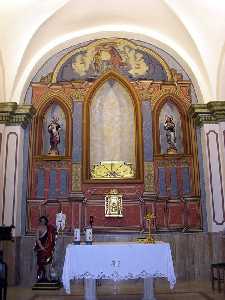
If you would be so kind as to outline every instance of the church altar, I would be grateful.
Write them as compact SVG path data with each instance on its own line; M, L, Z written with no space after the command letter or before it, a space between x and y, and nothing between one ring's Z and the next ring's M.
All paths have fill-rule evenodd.
M166 278L170 284L170 288L173 288L176 282L170 246L168 243L157 242L154 244L145 244L131 243L123 244L117 243L85 245L73 245L71 244L67 246L62 277L63 285L67 293L70 293L70 280L79 279L85 279L85 300L92 300L96 299L96 288L95 279L110 279L115 281L142 278L144 279L144 300L154 300L153 278Z

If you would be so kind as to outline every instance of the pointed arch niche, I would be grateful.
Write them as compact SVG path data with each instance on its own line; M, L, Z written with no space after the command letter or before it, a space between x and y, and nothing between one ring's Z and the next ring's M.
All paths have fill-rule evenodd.
M143 181L143 167L142 126L140 105L140 101L137 94L131 85L125 78L113 71L110 71L101 77L92 87L84 103L84 124L83 147L83 180L86 182L119 181L123 182L132 181ZM116 175L103 178L102 176L97 177L93 176L93 170L102 165L107 165L107 171L111 165L111 170L117 172L118 168L112 169L115 164L116 167L124 164L133 170L132 176L124 176L121 172L121 176Z
M190 123L188 117L188 111L189 105L182 102L173 95L168 95L158 100L158 102L154 108L153 117L153 122L154 144L154 155L167 155L167 150L166 133L164 128L165 116L172 116L175 123L177 155L182 155L191 154L191 149L190 145L191 141L191 128Z
M58 160L66 158L70 158L72 150L70 141L72 136L72 121L71 117L72 111L69 105L63 99L56 95L49 95L37 108L37 113L34 119L33 124L33 135L32 139L33 145L33 155L41 159L54 160ZM48 151L50 146L49 139L49 134L47 130L48 125L53 116L58 118L60 122L61 128L60 133L59 156L49 156Z

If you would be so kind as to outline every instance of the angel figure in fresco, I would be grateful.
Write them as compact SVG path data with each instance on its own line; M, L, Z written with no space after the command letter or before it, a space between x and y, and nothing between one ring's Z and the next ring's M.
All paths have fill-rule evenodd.
M170 153L175 153L177 152L176 143L176 126L173 120L173 117L168 115L165 117L164 128L166 130L166 134L168 147L167 152Z
M61 128L58 118L54 117L53 117L49 125L48 126L48 131L50 135L50 148L48 152L49 155L59 155L58 145L60 142L60 136L59 132Z

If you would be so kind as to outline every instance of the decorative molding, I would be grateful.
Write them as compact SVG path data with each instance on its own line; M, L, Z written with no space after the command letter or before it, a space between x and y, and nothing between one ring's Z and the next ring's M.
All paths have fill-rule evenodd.
M6 197L6 192L7 176L8 162L9 146L9 142L10 136L15 136L16 140L16 148L14 149L15 151L15 158L14 162L10 162L15 164L15 167L13 177L13 192L12 203L13 201L12 210L12 217L11 224L14 225L15 221L15 211L16 191L16 186L17 174L17 170L18 164L17 166L18 160L18 134L15 132L9 132L7 136L6 147L6 152L5 165L4 174L3 193L3 199L2 218L2 223L5 224L5 217Z
M225 222L225 214L224 203L225 203L223 187L222 168L221 161L219 145L219 140L218 133L214 130L211 130L206 133L207 138L207 142L208 162L209 166L210 182L210 189L212 201L213 219L214 223L217 225L223 225ZM219 179L218 186L213 185L213 175L213 168L216 168L215 163L215 161L211 161L211 159L212 151L216 151L215 150L217 151L217 160L218 164L219 174L218 173ZM219 192L220 193L221 199L221 207L223 218L220 222L216 220L216 212L215 207L219 201L218 196ZM210 134L215 135L216 143L215 148L211 151L210 146ZM220 188L219 186L220 183Z
M123 87L127 89L133 101L134 105L135 129L136 137L135 135L136 149L136 177L129 179L113 179L118 182L120 181L124 183L126 182L135 183L133 182L139 183L144 181L143 174L143 153L143 143L142 136L143 138L142 129L142 119L140 103L141 103L140 99L136 91L127 79L116 72L111 70L112 71L107 72L94 83L88 93L84 101L83 118L84 122L83 133L83 147L82 170L83 182L88 183L97 183L101 184L107 180L105 179L91 179L90 176L90 109L91 101L93 97L96 92L107 80L111 79L115 80L120 83Z
M25 129L31 120L34 115L36 111L34 107L32 105L28 105L22 104L24 105L19 105L15 102L2 102L4 103L0 103L0 122L9 126L18 125L20 125Z
M81 191L81 164L79 163L73 163L72 166L72 190L73 192L77 192Z
M190 86L191 88L191 82L189 81L167 82L157 81L152 81L148 80L144 81L138 81L138 80L131 83L138 92L142 101L150 100L148 101L150 101L152 105L152 109L154 109L154 107L159 101L161 99L166 97L167 98L171 97L172 98L176 98L183 104L188 108L190 105L192 100L191 97Z
M154 181L155 183L154 174L154 163L152 162L144 162L144 188L145 192L154 192Z
M192 104L190 108L189 109L189 115L194 119L195 123L197 126L201 126L204 124L216 123L220 122L225 121L225 101L212 101L206 104Z

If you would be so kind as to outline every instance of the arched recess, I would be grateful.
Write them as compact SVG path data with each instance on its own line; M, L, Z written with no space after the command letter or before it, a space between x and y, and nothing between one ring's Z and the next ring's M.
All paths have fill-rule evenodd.
M159 122L159 118L161 110L168 101L175 105L180 115L181 123L182 136L183 136L182 140L183 144L183 154L189 154L191 153L190 140L190 126L187 112L190 105L181 100L174 95L169 94L164 96L158 100L154 107L153 116L153 131L154 151L154 155L160 155L161 153L160 139Z
M103 179L105 180L97 179L91 179L90 174L90 108L92 100L97 92L106 82L110 80L114 80L124 87L129 94L131 99L132 99L134 111L134 122L135 126L134 130L135 134L135 152L136 168L135 177L131 179L113 179L114 182L133 182L131 183L139 182L143 182L143 152L142 129L142 120L139 96L135 90L131 85L128 80L115 71L111 70L101 76L92 86L84 100L83 121L83 182L90 183L90 182L103 183L109 182L111 179ZM126 145L123 146L126 147Z
M65 102L59 95L55 94L50 94L43 98L45 99L39 103L41 104L37 107L37 112L33 121L32 136L33 146L33 150L32 152L34 156L39 156L42 158L48 157L49 161L51 159L56 159L56 157L54 157L48 156L43 154L43 123L45 115L48 110L53 104L57 104L62 110L65 116L66 121L65 144L65 152L63 156L67 158L70 158L72 154L72 121L71 117L72 115L72 111L69 105L68 106ZM61 155L59 155L59 160L61 157Z

